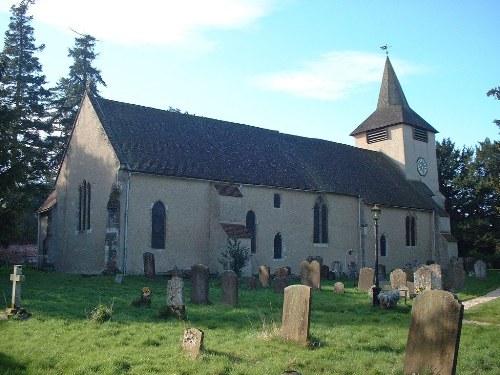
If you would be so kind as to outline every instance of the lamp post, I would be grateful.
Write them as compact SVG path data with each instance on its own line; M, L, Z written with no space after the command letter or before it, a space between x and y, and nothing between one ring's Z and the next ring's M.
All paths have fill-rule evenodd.
M373 294L372 302L373 306L379 306L380 302L379 303L378 296L380 291L378 275L378 256L379 252L378 233L378 221L380 217L381 210L376 203L371 209L372 217L375 223L375 256L374 279L374 286L372 290Z

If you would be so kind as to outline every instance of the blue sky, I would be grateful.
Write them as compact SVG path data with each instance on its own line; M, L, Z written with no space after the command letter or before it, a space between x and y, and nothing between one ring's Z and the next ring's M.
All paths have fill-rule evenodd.
M500 85L500 1L432 0L412 1L390 0L152 0L140 2L129 0L39 0L31 7L37 44L46 44L45 50L38 55L50 87L67 74L71 61L67 55L76 35L72 30L93 35L99 40L96 50L100 55L95 62L107 84L100 92L106 98L158 108L174 107L198 115L271 129L307 137L326 139L350 145L355 144L349 133L375 110L386 55L379 47L388 43L390 58L411 107L439 131L437 139L450 138L458 147L475 145L486 138L498 139L499 130L491 121L500 118L500 102L486 96L488 89ZM0 31L4 34L9 21L11 0L0 0Z

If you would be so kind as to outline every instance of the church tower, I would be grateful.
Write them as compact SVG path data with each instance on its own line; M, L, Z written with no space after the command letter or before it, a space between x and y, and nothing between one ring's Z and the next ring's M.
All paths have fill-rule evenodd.
M389 58L387 56L376 110L351 133L355 140L356 147L382 152L394 161L408 180L423 182L431 191L434 199L440 206L444 208L444 199L439 189L437 166L435 136L438 131L410 108Z

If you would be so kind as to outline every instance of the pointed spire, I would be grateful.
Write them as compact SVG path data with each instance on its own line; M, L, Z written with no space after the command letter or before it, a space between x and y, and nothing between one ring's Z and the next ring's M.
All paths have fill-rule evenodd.
M389 56L386 59L382 81L376 110L360 125L351 133L351 137L356 134L403 123L415 127L427 130L436 133L438 132L434 128L415 112L410 108L398 79L390 61Z
M380 89L377 107L378 108L389 105L394 105L409 106L401 86L390 61L389 56L386 59L382 81L381 87Z

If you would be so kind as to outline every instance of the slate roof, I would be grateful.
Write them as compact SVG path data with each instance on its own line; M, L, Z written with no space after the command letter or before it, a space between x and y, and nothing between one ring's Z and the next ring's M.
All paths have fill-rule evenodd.
M401 86L388 57L387 57L385 65L383 77L378 100L377 109L351 133L352 136L360 133L403 123L408 125L427 130L434 133L439 133L431 125L410 108L407 101Z
M207 180L222 183L246 184L357 196L361 196L367 203L426 209L437 209L437 204L427 195L422 195L403 175L390 159L381 153L362 149L333 142L290 135L251 126L186 114L156 109L105 99L86 92L95 109L121 164L134 172Z

